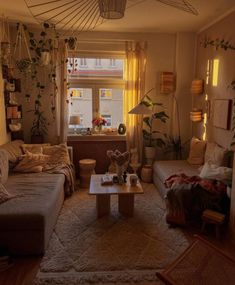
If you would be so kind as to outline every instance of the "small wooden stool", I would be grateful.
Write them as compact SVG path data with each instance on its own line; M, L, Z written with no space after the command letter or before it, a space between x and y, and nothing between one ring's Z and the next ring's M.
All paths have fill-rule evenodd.
M95 172L94 170L96 165L96 160L90 159L81 159L83 160L79 160L79 169L80 183L80 187L83 188L89 188L90 184L91 175L96 173Z
M224 223L225 217L226 216L218 212L207 209L208 210L203 211L202 218L203 221L201 230L202 232L204 231L207 224L211 224L215 225L216 234L216 238L219 239L220 239L220 234L221 225Z

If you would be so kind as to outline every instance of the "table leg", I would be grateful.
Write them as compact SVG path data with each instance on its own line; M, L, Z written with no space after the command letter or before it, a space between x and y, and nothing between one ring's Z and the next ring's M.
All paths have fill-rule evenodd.
M97 213L97 217L99 218L105 215L108 215L110 212L110 195L102 194L98 194L100 195L96 195L96 203Z
M119 194L118 196L119 212L124 215L127 216L131 216L132 218L134 211L134 194Z

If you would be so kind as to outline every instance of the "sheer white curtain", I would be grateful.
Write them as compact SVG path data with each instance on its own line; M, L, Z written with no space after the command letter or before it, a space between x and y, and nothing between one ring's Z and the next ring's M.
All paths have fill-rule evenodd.
M129 111L139 103L144 94L145 82L146 60L147 42L126 42L126 51L125 80L126 82L124 100L124 111L125 123L127 127L127 141L128 151L131 148L137 148L140 159L142 161L143 135L142 137L142 116L138 115L128 114Z
M67 141L68 121L69 112L68 108L69 96L67 90L67 57L68 59L67 49L64 40L60 40L62 41L59 41L58 50L57 63L56 74L57 86L56 111L57 132L58 140L59 143Z

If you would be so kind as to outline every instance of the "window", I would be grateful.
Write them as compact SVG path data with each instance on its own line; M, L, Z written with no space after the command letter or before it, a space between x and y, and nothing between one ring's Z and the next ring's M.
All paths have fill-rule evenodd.
M106 119L107 123L106 127L117 128L120 123L123 123L123 109L124 79L124 54L112 54L112 57L108 56L97 56L97 54L92 55L89 53L89 57L83 56L79 53L79 57L69 57L67 66L69 82L69 92L71 100L69 110L69 115L79 115L81 123L77 128L92 128L92 121L96 116L101 115Z

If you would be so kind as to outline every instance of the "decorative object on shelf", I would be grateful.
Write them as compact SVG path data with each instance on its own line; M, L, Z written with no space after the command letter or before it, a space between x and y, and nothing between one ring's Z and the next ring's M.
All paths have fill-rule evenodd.
M107 123L106 119L105 119L101 116L99 116L95 118L92 120L92 123L95 128L95 129L98 133L99 135L102 131L102 126L105 126Z
M202 110L200 109L194 108L193 111L190 112L190 120L193 122L201 122L203 118L202 114Z
M9 128L12 132L16 132L21 130L22 126L21 123L17 123L13 124L9 124Z
M191 88L191 94L196 94L194 95L202 94L204 90L204 83L203 79L195 79L192 81Z
M74 134L77 134L77 126L80 125L80 116L78 115L72 115L74 116L70 116L69 120L69 124L74 126Z
M92 30L103 23L108 19L119 19L123 17L125 10L135 6L147 0L139 1L123 0L88 0L79 0L81 1L71 0L68 1L62 0L57 1L53 0L38 0L36 4L34 0L24 0L33 17L40 23L43 23L44 21L51 22L58 30L63 31L63 35L70 32L70 35L78 34L84 31ZM155 0L161 3L188 13L194 15L198 15L198 11L186 0L180 0L176 1L170 0Z
M118 127L118 134L123 135L126 133L126 127L124 123L120 123Z
M121 185L124 181L123 178L123 174L126 170L127 169L130 157L130 153L128 151L123 153L117 150L113 151L111 150L106 153L109 153L109 157L112 162L115 166L116 168L116 172L118 179L118 180Z
M160 93L165 94L173 93L175 90L175 74L172 72L162 72L160 78Z
M213 103L213 126L227 130L231 129L230 128L230 124L232 107L232 100L222 99L215 99Z
M226 51L227 50L235 50L235 46L232 45L228 40L216 38L217 39L210 39L210 38L206 36L200 43L204 48L207 48L209 46L213 46L217 51L220 48Z

